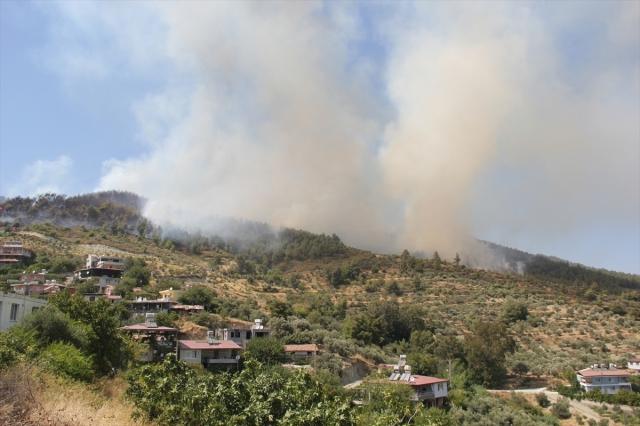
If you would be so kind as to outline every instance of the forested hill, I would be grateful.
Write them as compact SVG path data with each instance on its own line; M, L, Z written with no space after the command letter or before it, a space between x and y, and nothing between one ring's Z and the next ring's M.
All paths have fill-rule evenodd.
M342 256L347 255L347 248L337 235L318 235L305 231L286 228L277 230L265 223L229 218L216 218L215 232L205 234L198 232L190 233L175 227L163 230L144 217L142 211L148 200L131 192L119 191L104 191L68 197L64 195L47 193L36 197L16 197L3 200L0 219L6 226L18 224L23 226L46 222L63 226L75 226L84 225L90 228L101 227L109 230L111 234L135 233L161 240L167 245L195 254L214 248L220 249L233 254L241 254L258 264L274 262ZM640 290L640 276L596 269L541 255L537 255L485 241L480 241L515 272L524 273L531 278L552 281L565 286L569 285L580 288L587 288L595 283L601 289L617 295L625 289Z
M143 220L142 210L147 200L131 192L119 191L104 191L68 197L64 195L49 193L43 194L36 197L16 197L5 199L2 203L3 210L0 214L0 220L5 221L11 220L23 225L27 225L44 222L50 222L54 224L69 226L84 224L91 226L101 226L106 223L112 223L116 222L122 225L134 226Z

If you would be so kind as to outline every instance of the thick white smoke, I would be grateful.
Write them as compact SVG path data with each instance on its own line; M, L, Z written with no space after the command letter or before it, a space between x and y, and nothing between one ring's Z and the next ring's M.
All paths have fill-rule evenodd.
M132 190L151 199L148 214L160 221L168 219L206 228L209 215L240 217L339 235L350 245L381 250L439 250L449 259L457 252L478 264L488 262L470 236L482 233L509 244L512 236L523 234L549 238L608 221L637 233L640 213L639 128L639 3L633 2L544 5L537 3L422 2L380 6L313 2L173 2L130 6L63 4L56 9L66 27L82 27L78 37L98 28L115 40L113 49L124 52L115 63L135 73L150 73L166 87L138 101L134 109L140 125L140 136L150 149L145 157L108 161L99 188ZM572 45L594 31L597 37Z

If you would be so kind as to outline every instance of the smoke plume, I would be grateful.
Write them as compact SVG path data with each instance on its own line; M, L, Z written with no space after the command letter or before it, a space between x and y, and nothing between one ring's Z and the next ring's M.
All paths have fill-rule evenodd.
M639 130L639 7L637 2L562 4L479 2L428 2L366 5L313 2L175 2L126 6L62 4L56 10L69 26L80 27L77 38L98 27L111 38L118 59L100 60L100 64L114 63L140 75L148 73L161 85L134 105L140 140L148 146L147 156L113 160L106 162L99 189L126 189L150 198L147 212L157 223L166 220L206 229L213 217L234 217L340 235L347 244L381 251L420 250L429 253L436 250L449 259L458 251L469 264L490 265L494 261L471 236L487 236L503 244L522 238L551 239L605 223L613 229L637 233L640 213Z

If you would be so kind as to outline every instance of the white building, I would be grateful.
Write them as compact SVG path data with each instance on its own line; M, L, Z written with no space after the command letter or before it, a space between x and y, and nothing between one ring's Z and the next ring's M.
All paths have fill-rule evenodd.
M207 340L180 340L178 343L178 359L188 363L200 363L206 368L216 365L232 364L237 370L237 365L239 361L239 355L242 348L234 342L229 340L219 340L215 339L213 330L208 332Z
M637 359L632 359L628 360L627 365L628 370L632 370L630 371L635 374L639 374L640 372L640 358L635 358Z
M614 364L609 364L608 368L605 364L593 364L590 368L581 370L577 372L577 377L581 387L587 392L598 389L604 394L614 394L624 389L631 391L630 373L625 370L618 370Z
M215 333L219 340L228 341L233 341L245 350L248 341L254 338L267 337L271 336L271 330L262 326L262 319L255 319L254 324L249 329L237 327L233 328L218 329Z
M412 374L410 365L404 365L406 361L406 356L402 354L400 362L393 370L387 381L396 384L402 384L411 386L414 392L412 400L422 402L425 406L443 407L444 401L448 396L448 380L439 378Z
M46 306L47 301L42 299L38 299L28 296L11 293L5 294L0 292L0 330L5 330L16 324L26 315Z

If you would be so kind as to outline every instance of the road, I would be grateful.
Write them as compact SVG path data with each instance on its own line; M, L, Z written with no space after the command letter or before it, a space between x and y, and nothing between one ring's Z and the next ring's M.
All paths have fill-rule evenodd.
M596 412L586 403L581 401L569 400L571 409L576 412L584 416L588 419L600 420L601 416ZM544 392L552 403L556 403L561 396L556 392L549 391L544 388L538 388L536 389L518 389L514 390L515 393L530 394L535 394ZM512 392L509 390L489 390L489 392L495 393L502 392ZM593 405L597 405L594 402Z

